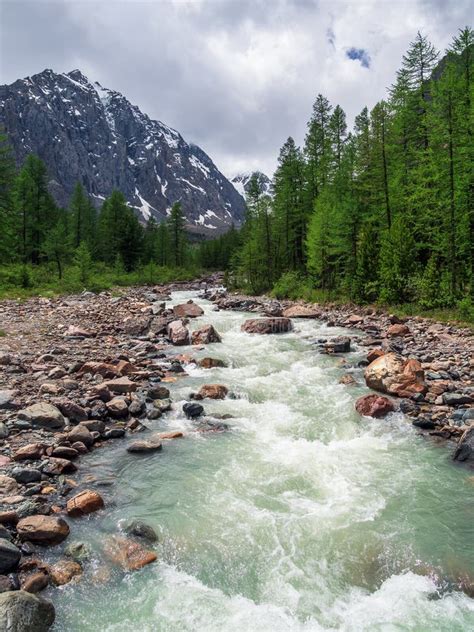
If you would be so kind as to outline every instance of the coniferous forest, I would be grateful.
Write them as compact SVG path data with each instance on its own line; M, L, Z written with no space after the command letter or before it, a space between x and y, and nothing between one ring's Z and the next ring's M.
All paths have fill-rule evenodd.
M6 136L2 137L0 162L2 239L0 249L4 285L36 285L35 270L46 262L61 280L65 269L74 271L75 279L85 284L91 274L107 270L127 274L140 271L132 280L156 282L157 270L168 270L169 277L204 269L226 270L233 286L255 293L272 292L280 297L303 297L318 300L349 300L361 303L413 304L419 309L460 308L465 318L471 317L474 292L474 200L473 89L474 31L467 26L454 37L450 47L443 55L419 32L401 61L401 67L384 100L358 114L350 132L343 109L320 94L315 99L302 148L290 136L280 150L271 196L261 194L256 177L251 180L247 195L247 217L243 227L213 240L189 246L179 203L175 204L167 222L158 225L152 218L143 228L120 192L113 192L98 213L78 183L67 210L57 208L48 192L46 168L38 158L31 155L16 173Z

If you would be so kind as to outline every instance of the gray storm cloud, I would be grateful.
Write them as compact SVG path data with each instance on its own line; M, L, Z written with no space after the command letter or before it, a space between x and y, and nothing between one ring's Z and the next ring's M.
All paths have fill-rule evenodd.
M280 146L290 134L302 143L314 98L320 92L344 108L350 121L366 105L373 106L393 80L403 54L418 29L429 35L435 45L443 51L457 30L470 21L470 0L409 0L405 2L297 0L233 0L155 1L35 0L1 0L0 81L5 84L49 67L59 72L79 68L92 79L121 92L148 114L178 129L186 139L200 145L227 175L256 168L272 174ZM367 51L371 67L353 61L346 53L350 49Z

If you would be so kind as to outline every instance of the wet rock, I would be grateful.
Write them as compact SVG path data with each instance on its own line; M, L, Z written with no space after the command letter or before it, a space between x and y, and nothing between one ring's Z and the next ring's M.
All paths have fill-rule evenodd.
M134 399L128 408L128 411L131 415L136 417L141 415L144 412L145 408L145 402L137 399Z
M406 359L399 355L394 353L388 353L373 361L365 370L365 379L368 387L378 391L402 397L410 397L416 394L424 394L427 389L424 379L424 372L419 361L412 359Z
M111 537L106 543L104 547L104 553L111 561L126 570L137 570L157 559L156 554L152 551L145 548L137 542L121 536L116 536Z
M43 472L51 476L59 476L64 474L73 473L77 471L77 467L70 460L62 458L54 457L50 457L47 463L43 469Z
M433 420L425 417L420 416L413 420L412 423L413 426L424 430L433 430L437 427Z
M159 433L155 436L154 434L153 439L154 440L156 439L155 438L159 441L164 440L170 440L178 438L182 438L184 437L184 433L180 431L171 431L167 432Z
M153 400L153 406L157 409L162 413L163 413L170 410L171 408L171 400L169 399L156 399L158 400Z
M280 317L276 317L272 318L263 318L249 319L244 322L241 327L241 330L247 333L254 334L275 334L288 332L292 330L292 324L290 318Z
M43 546L59 544L69 535L69 527L65 520L59 517L54 516L32 515L20 520L17 525L17 531L20 538L23 541L27 540Z
M350 352L351 348L351 339L346 336L341 336L333 338L324 344L324 348L325 352L329 354L340 353L346 353Z
M283 310L281 315L286 318L318 318L320 315L320 311L314 307L309 306L305 305L293 305Z
M105 431L103 436L105 440L121 438L125 435L125 429L123 428L112 428L110 429Z
M104 501L98 492L87 489L82 491L69 500L68 500L66 508L68 515L74 517L82 516L96 511L104 507Z
M107 410L111 417L121 419L128 417L129 412L127 404L124 399L119 397L115 397L110 401L106 403Z
M173 312L174 316L178 319L185 318L194 318L204 315L204 310L200 306L191 301L188 302L188 303L177 305L173 307Z
M49 582L49 577L47 573L43 571L38 571L33 573L26 576L23 580L21 584L21 589L26 592L35 594L42 591L48 586Z
M12 543L7 540L2 538L0 541L0 574L8 573L14 569L18 564L20 560L21 556L21 551Z
M91 552L89 545L83 542L72 542L65 548L64 553L66 556L71 558L76 561L81 561L89 559Z
M187 418L193 419L198 417L203 414L204 410L203 406L201 404L188 402L184 404L182 408L184 413Z
M75 448L67 446L59 446L54 448L51 454L52 458L58 458L70 460L74 460L79 456L79 452Z
M67 435L68 441L72 444L76 442L80 442L88 447L92 446L94 442L94 438L90 430L86 426L81 423L71 429Z
M190 342L190 338L188 329L184 325L181 320L174 320L168 324L167 329L167 334L170 341L173 345L178 346L188 345Z
M25 591L19 590L17 591L7 592L0 594L0 629L6 632L47 632L55 621L55 611L52 603Z
M134 520L125 526L124 531L129 535L135 536L145 540L152 543L156 542L159 539L154 529L141 520Z
M41 402L32 405L18 412L19 419L25 420L32 424L33 426L48 429L59 429L63 428L65 424L65 419L57 407L45 402Z
M17 461L26 460L37 460L41 458L45 452L46 444L40 443L31 443L33 444L28 444L18 449L13 456L13 460Z
M384 355L384 351L380 348L376 348L369 351L367 355L367 361L369 364L371 363L380 357Z
M351 385L356 384L356 380L354 378L351 374L345 374L339 379L339 383L342 384L347 385Z
M410 332L410 330L407 325L400 323L393 323L387 330L387 336L391 337L408 335Z
M376 418L382 418L395 410L393 402L385 397L374 394L368 394L357 399L355 406L356 409L359 414Z
M61 560L49 568L49 573L52 583L57 586L61 586L66 584L76 577L79 577L82 573L82 568L80 564L71 560Z
M225 363L222 360L214 358L209 357L205 357L199 361L199 366L202 368L208 369L218 367L225 367Z
M12 476L17 482L22 484L26 484L42 480L41 479L41 472L39 469L26 467L15 467L12 471Z
M151 388L147 391L147 397L153 400L160 399L165 399L169 398L170 394L169 389L165 387L160 385L156 385Z
M162 446L161 442L157 441L138 440L131 443L127 448L127 452L132 453L148 453L162 450Z
M203 399L207 398L212 399L224 399L228 393L228 389L225 385L219 384L206 384L201 387L196 396L196 399Z
M191 336L193 345L200 345L214 343L219 343L223 341L220 336L213 326L209 324L204 326L199 329L192 332Z
M459 441L454 451L453 456L453 460L462 461L460 462L469 461L474 461L474 426L471 426L464 432Z
M14 585L10 577L4 575L0 575L0 593L8 592L9 591L14 590Z

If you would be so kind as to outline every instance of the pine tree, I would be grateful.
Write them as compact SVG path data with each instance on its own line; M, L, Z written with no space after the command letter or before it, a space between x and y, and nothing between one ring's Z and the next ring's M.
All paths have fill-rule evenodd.
M89 249L93 249L97 218L95 209L85 192L81 184L77 183L71 199L69 209L71 216L71 225L72 239L74 248L79 247L80 243L84 241L88 244Z
M134 213L128 206L122 192L114 191L108 199L104 201L99 218L98 224L100 257L107 263L112 264L119 258L127 272L132 270L137 263L140 255L142 243L142 229Z
M168 222L169 245L171 261L175 267L180 267L184 265L185 261L185 253L186 242L185 231L185 220L182 211L181 203L176 201L172 206Z
M56 222L47 233L45 238L41 246L42 254L46 256L48 260L56 263L58 274L60 281L63 277L64 266L71 253L71 244L66 213L63 210Z
M0 128L0 232L1 236L0 243L0 263L4 263L15 259L15 220L13 212L13 201L12 192L15 173L15 166L12 151L6 135Z

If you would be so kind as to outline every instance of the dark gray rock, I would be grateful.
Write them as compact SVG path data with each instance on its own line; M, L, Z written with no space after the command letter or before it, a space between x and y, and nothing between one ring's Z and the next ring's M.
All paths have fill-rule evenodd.
M7 389L5 390L0 390L0 410L9 410L14 409L17 407L14 400L16 395L16 391Z
M11 571L17 566L19 561L21 557L21 551L12 543L5 539L0 539L0 574L7 573Z
M351 342L351 338L344 336L339 336L327 342L324 346L325 352L330 354L335 353L345 353L350 352L351 348L350 346Z
M185 415L189 418L193 419L198 417L202 415L204 411L203 405L196 403L189 402L184 404L182 408Z
M36 595L21 590L17 591L0 593L0 630L7 632L47 632L53 624L55 617L55 611L52 603Z
M155 542L159 539L154 529L142 521L140 520L134 520L126 525L124 529L127 534L135 536L143 539L149 542Z
M474 425L466 430L460 439L453 454L453 460L462 461L460 462L469 461L474 461Z
M461 393L453 392L455 393L445 392L442 397L444 404L451 406L459 406L465 404L473 402L472 396Z

